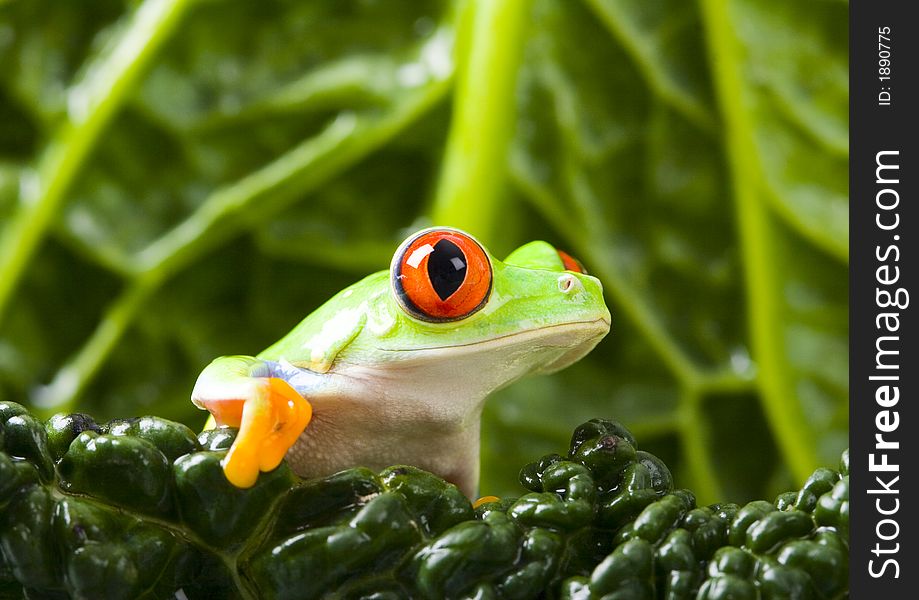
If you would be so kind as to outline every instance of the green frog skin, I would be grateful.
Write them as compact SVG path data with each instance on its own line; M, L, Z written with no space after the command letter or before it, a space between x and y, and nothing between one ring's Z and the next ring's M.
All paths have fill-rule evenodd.
M259 472L274 469L285 456L294 471L304 477L322 476L358 465L378 470L393 464L410 464L432 472L458 485L471 498L476 491L479 469L479 435L482 407L489 394L529 374L552 373L586 356L609 331L610 319L599 280L587 274L575 259L538 240L516 249L502 263L467 233L440 226L413 234L397 249L389 271L375 273L339 292L274 344L256 356L227 356L216 359L200 373L191 400L214 416L211 423L241 428L223 464L228 479L240 488L253 485Z

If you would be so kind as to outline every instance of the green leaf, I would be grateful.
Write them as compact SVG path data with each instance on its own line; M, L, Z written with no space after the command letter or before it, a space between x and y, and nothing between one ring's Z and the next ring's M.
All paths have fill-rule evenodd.
M540 491L474 506L455 485L413 466L392 466L378 473L356 467L322 478L303 480L293 475L286 462L260 475L252 487L240 490L227 481L221 466L237 430L223 427L191 437L186 426L160 418L118 419L98 426L87 414L58 415L42 424L17 403L2 403L0 407L0 587L14 595L134 598L186 597L297 598L380 595L429 598L466 597L471 594L524 599L555 595L567 578L591 575L589 585L596 595L639 589L644 597L662 597L677 573L688 596L707 586L746 585L753 593L771 581L760 574L778 564L783 577L801 586L818 586L829 598L846 594L847 534L836 526L847 524L847 477L829 468L818 469L801 491L782 494L793 499L783 511L766 501L698 507L689 490L674 490L665 463L638 448L636 437L620 423L594 418L574 430L566 457L555 454L522 467L530 488ZM30 443L22 433L42 435L51 430L55 446ZM61 454L58 444L69 429L75 436Z
M152 413L199 428L204 417L187 401L196 375L216 355L259 352L346 284L388 265L394 247L409 232L434 222L471 228L497 255L542 238L577 256L602 281L613 317L613 332L584 360L557 375L522 381L495 394L484 412L481 493L508 494L523 460L561 448L575 424L598 415L623 421L672 466L676 483L692 487L703 501L770 497L834 458L847 442L847 3L743 0L639 0L523 1L266 2L155 0L95 3L79 8L36 0L0 3L0 222L0 400L23 401L44 414L85 409L105 419Z
M586 408L658 432L660 440L653 450L684 466L675 469L678 481L691 482L704 499L728 496L739 501L787 485L788 469L799 480L817 464L839 452L847 435L846 130L846 5L825 3L801 12L782 2L777 12L753 2L702 3L701 10L681 2L634 3L597 0L581 10L537 1L538 18L522 72L517 141L511 159L512 178L521 196L555 232L557 245L570 249L604 282L614 322L611 336L584 362L556 376L559 383L522 383L503 394L504 406L490 405L485 431L486 485L503 478L502 457L533 448L534 438L549 439L575 423ZM829 68L815 80L806 64L820 55ZM541 390L554 385L555 400L540 404ZM656 396L651 402L638 392L642 381ZM609 394L585 393L579 391L605 388ZM513 435L519 426L529 435Z

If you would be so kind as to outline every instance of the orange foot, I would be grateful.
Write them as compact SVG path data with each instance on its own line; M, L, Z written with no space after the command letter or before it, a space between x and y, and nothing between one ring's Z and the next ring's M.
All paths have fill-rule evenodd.
M289 449L297 440L310 421L312 414L312 406L284 380L279 378L269 378L259 382L252 397L239 402L225 401L215 402L214 406L206 405L219 424L239 427L238 434L222 464L225 475L234 486L241 488L249 488L256 482L259 472L271 471L280 464Z

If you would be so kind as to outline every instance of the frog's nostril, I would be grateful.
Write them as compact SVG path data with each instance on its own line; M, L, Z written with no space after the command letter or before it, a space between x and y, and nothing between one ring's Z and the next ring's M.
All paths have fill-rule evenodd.
M579 279L575 275L568 273L561 275L558 279L558 288L563 293L570 294L578 291L583 290L583 285Z

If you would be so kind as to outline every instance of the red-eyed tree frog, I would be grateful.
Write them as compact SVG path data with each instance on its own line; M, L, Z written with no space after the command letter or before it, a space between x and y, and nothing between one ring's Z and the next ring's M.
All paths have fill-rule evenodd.
M502 263L466 232L442 227L423 230L407 238L394 253L389 271L377 272L343 290L317 309L280 340L256 356L227 356L216 359L201 372L191 396L195 405L212 412L212 423L240 428L222 466L228 480L240 488L253 485L260 471L274 470L285 456L295 472L304 477L322 476L357 465L379 470L393 464L410 464L432 472L458 485L470 498L476 492L479 470L480 415L487 395L530 373L552 373L581 359L609 332L610 318L599 280L587 274L579 262L545 242L535 241L516 249Z

